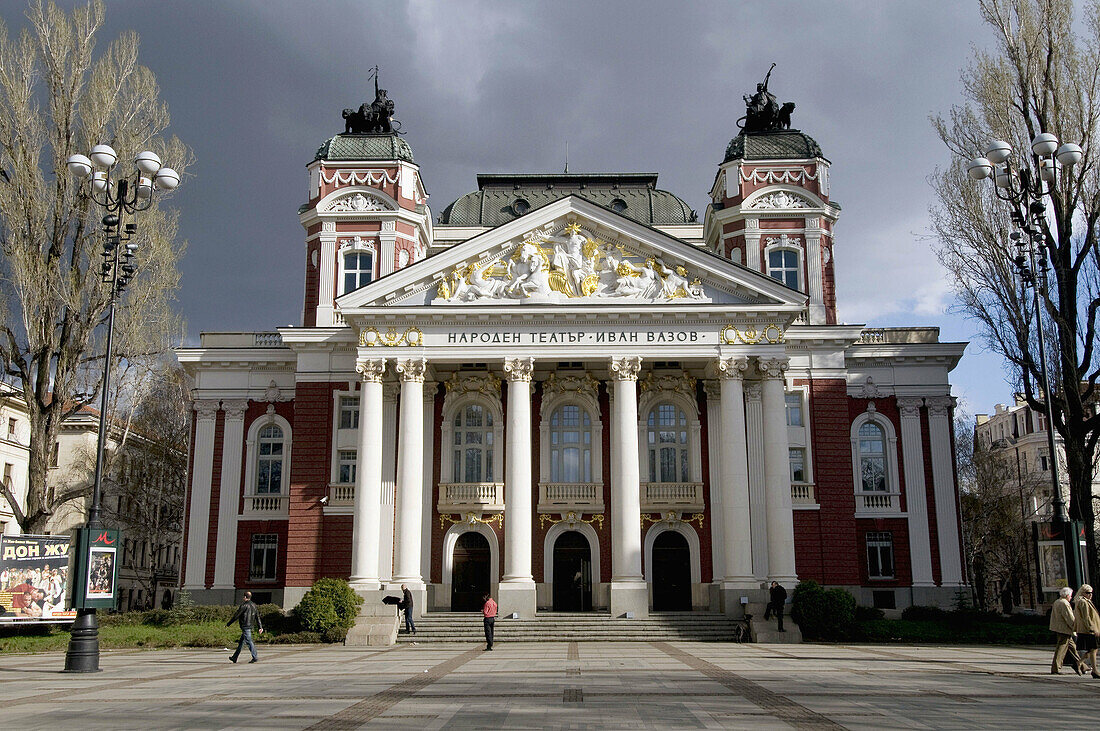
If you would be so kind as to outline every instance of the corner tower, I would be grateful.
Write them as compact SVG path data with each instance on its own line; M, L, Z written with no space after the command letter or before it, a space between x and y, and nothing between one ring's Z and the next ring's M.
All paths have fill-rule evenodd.
M841 208L829 199L829 163L814 138L789 126L794 103L778 105L773 95L767 90L767 77L754 94L745 98L747 110L742 130L729 144L710 193L712 200L705 213L704 236L709 249L731 260L771 276L809 296L805 321L811 324L836 324L836 301L833 262L833 228Z
M335 305L336 298L426 257L432 238L432 218L425 191L411 148L398 133L400 125L392 118L393 102L387 99L385 90L376 89L376 100L357 109L344 109L345 133L334 136L321 145L309 166L309 201L299 209L299 219L306 231L306 264L303 327L341 326L345 324Z

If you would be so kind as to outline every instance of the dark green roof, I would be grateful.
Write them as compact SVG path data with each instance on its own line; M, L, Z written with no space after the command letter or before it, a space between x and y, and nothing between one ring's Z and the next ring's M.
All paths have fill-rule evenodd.
M342 134L331 138L321 145L316 154L314 160L352 161L365 160L402 160L415 163L410 146L398 134Z
M482 174L477 176L479 189L460 197L445 208L438 219L444 225L500 226L532 210L574 194L647 225L694 223L696 215L687 203L673 194L656 188L657 173L560 173L555 174Z
M751 160L823 158L822 150L814 139L798 130L788 130L762 133L742 133L732 139L727 148L723 163L736 159Z

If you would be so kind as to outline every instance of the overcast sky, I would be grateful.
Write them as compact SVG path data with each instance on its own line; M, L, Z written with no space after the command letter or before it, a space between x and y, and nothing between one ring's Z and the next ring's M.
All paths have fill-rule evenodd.
M970 413L988 411L1011 396L998 358L983 352L973 324L950 312L951 298L928 237L929 175L948 155L934 135L928 117L959 101L959 73L977 45L989 43L973 0L942 2L563 2L325 2L160 2L109 0L103 42L130 28L142 36L141 60L155 72L172 115L171 130L193 148L197 161L174 200L187 244L180 301L192 341L207 330L267 330L301 322L304 238L295 210L307 197L307 165L321 142L344 129L340 111L374 98L366 73L376 63L422 172L434 216L459 195L475 189L478 172L561 172L568 142L570 171L658 172L659 186L684 198L702 215L713 177L744 108L742 99L775 61L770 87L780 100L797 102L792 124L816 138L832 163L832 199L844 208L835 232L840 320L877 326L937 325L943 340L973 340L952 380ZM0 0L8 29L24 25L22 0Z

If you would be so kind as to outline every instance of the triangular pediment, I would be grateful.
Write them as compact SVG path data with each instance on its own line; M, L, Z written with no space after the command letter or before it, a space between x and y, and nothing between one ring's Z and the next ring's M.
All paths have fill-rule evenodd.
M521 307L527 305L553 305L593 307L635 305L648 308L665 306L716 305L799 308L805 304L805 296L766 276L573 195L550 204L337 298L337 306L345 312L384 306L448 308L463 306Z

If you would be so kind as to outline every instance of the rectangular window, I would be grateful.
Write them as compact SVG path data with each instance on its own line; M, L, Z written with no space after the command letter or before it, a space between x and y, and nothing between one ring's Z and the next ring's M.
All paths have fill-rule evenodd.
M802 396L801 392L785 393L786 413L787 425L799 427L803 426L802 401Z
M356 450L340 450L338 453L339 466L338 464L338 482L349 484L354 483L356 479L356 468L357 454Z
M9 489L13 488L12 482L13 464L9 463L5 463L3 473L3 482Z
M358 398L342 396L340 399L339 429L357 429L359 425L359 405Z
M17 419L9 417L8 422L8 439L12 440L16 440L17 424Z
M866 544L868 567L868 576L872 579L894 579L894 562L892 532L873 532L866 534Z
M805 448L789 448L790 479L792 483L803 483L807 482L805 466Z
M1045 472L1049 470L1048 457L1045 455L1040 455L1039 460L1040 458L1040 466L1041 470Z
M251 556L249 578L254 581L271 581L276 579L276 562L278 547L278 534L253 534L251 538Z

